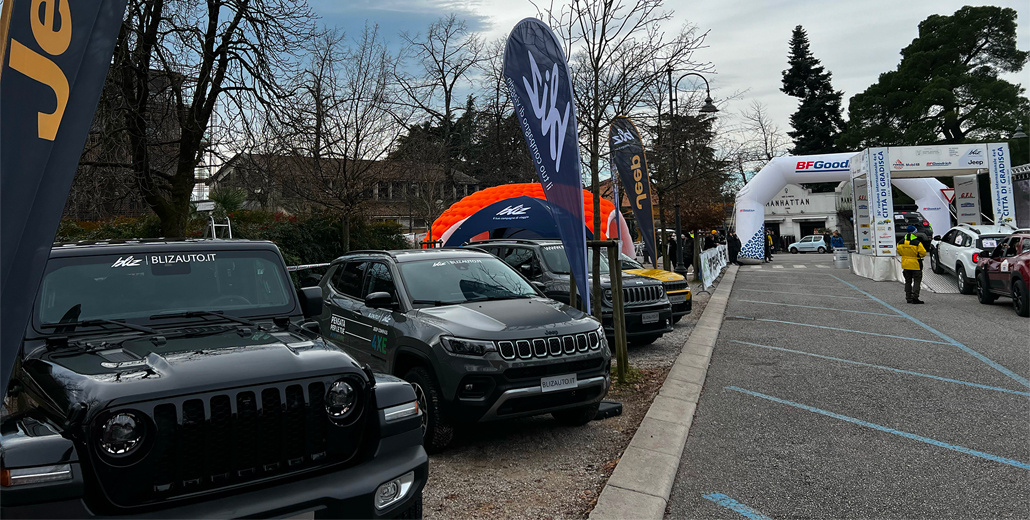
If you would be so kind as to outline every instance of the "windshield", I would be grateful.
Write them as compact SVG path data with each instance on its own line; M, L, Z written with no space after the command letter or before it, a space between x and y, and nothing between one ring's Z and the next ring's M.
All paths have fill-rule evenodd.
M623 269L645 269L645 267L634 259L623 253L620 253L620 258L621 264Z
M565 253L563 245L542 246L544 260L550 270L555 273L560 274L570 274L569 262ZM601 273L608 274L609 268L606 255L601 255ZM588 270L592 267L593 259L593 250L588 248L588 255L587 266Z
M441 260L429 260L400 263L400 270L410 298L417 304L428 303L449 304L500 299L535 297L539 295L530 284L505 263L496 257L457 258Z
M292 311L291 284L283 270L278 256L270 251L207 251L202 253L190 252L174 252L58 258L49 261L37 300L37 323L42 324L107 319L147 318L156 314L189 311L229 311L235 314L268 314Z

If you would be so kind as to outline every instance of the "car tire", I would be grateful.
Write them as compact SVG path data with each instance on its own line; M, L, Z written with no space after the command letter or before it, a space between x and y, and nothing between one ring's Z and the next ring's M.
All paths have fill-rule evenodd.
M1022 279L1015 279L1012 283L1011 295L1014 309L1017 315L1024 317L1030 317L1030 295L1027 291L1027 285Z
M673 317L672 321L674 325L680 321L684 315L679 315L681 316L677 316Z
M938 274L944 274L944 268L940 265L939 256L935 249L930 255L930 267L932 272Z
M980 273L976 278L975 287L977 296L980 303L987 305L992 304L997 297L989 291L989 284L985 273Z
M599 407L599 402L592 404L555 412L551 414L557 423L564 426L581 426L588 423L596 417Z
M422 424L424 437L424 446L427 453L436 453L445 449L452 440L454 431L444 418L442 412L443 396L435 380L424 367L415 367L407 372L403 378L413 386L420 409L424 415Z
M962 294L972 294L975 289L974 285L966 278L963 266L960 264L956 267L957 285L958 290Z
M628 339L628 344L635 347L638 346L644 346L649 345L655 342L662 334L653 334L651 335L641 336L636 338Z
M419 520L423 518L423 496L420 491L415 500L406 510L400 512L394 518L408 520Z
M796 247L792 247L791 249L790 247L790 253L793 254L798 254L799 252L797 248Z
M817 252L821 254L826 252L826 249L823 247L819 247L817 250Z

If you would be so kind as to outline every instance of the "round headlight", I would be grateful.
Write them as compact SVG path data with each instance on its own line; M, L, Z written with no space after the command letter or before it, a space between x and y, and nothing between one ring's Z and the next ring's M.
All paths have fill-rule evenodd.
M144 433L144 422L132 413L126 412L120 412L107 420L103 426L100 439L100 446L103 451L112 456L124 456L133 452L141 443Z
M604 298L607 300L612 300L612 296L613 294L611 289L605 289L603 293Z
M356 401L356 392L350 384L344 381L337 381L330 386L326 396L326 410L330 417L334 419L342 419L353 409Z

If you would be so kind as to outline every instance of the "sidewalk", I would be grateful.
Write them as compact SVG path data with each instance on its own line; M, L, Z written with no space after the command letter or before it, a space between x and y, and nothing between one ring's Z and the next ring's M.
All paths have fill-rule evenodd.
M598 499L597 504L588 517L592 520L602 520L627 518L656 519L663 518L699 396L703 386L712 352L720 331L728 300L738 269L736 265L729 265L721 281L715 289L702 315L672 367L664 383Z

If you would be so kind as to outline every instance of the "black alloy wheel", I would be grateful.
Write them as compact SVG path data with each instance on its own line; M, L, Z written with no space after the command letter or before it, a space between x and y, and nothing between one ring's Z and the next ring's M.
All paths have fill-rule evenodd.
M957 285L958 290L962 294L972 294L974 291L974 287L966 277L965 271L961 264L956 267Z
M978 299L981 304L991 304L995 301L996 296L990 292L986 273L980 273L976 278L976 282L975 286Z
M424 367L416 367L407 372L403 378L411 384L415 393L419 408L422 413L422 425L424 440L424 447L428 453L436 453L445 449L452 440L454 431L444 418L442 412L442 393L429 372Z
M1012 283L1011 295L1014 309L1017 315L1024 317L1030 317L1030 295L1027 291L1027 285L1022 279L1015 279Z

